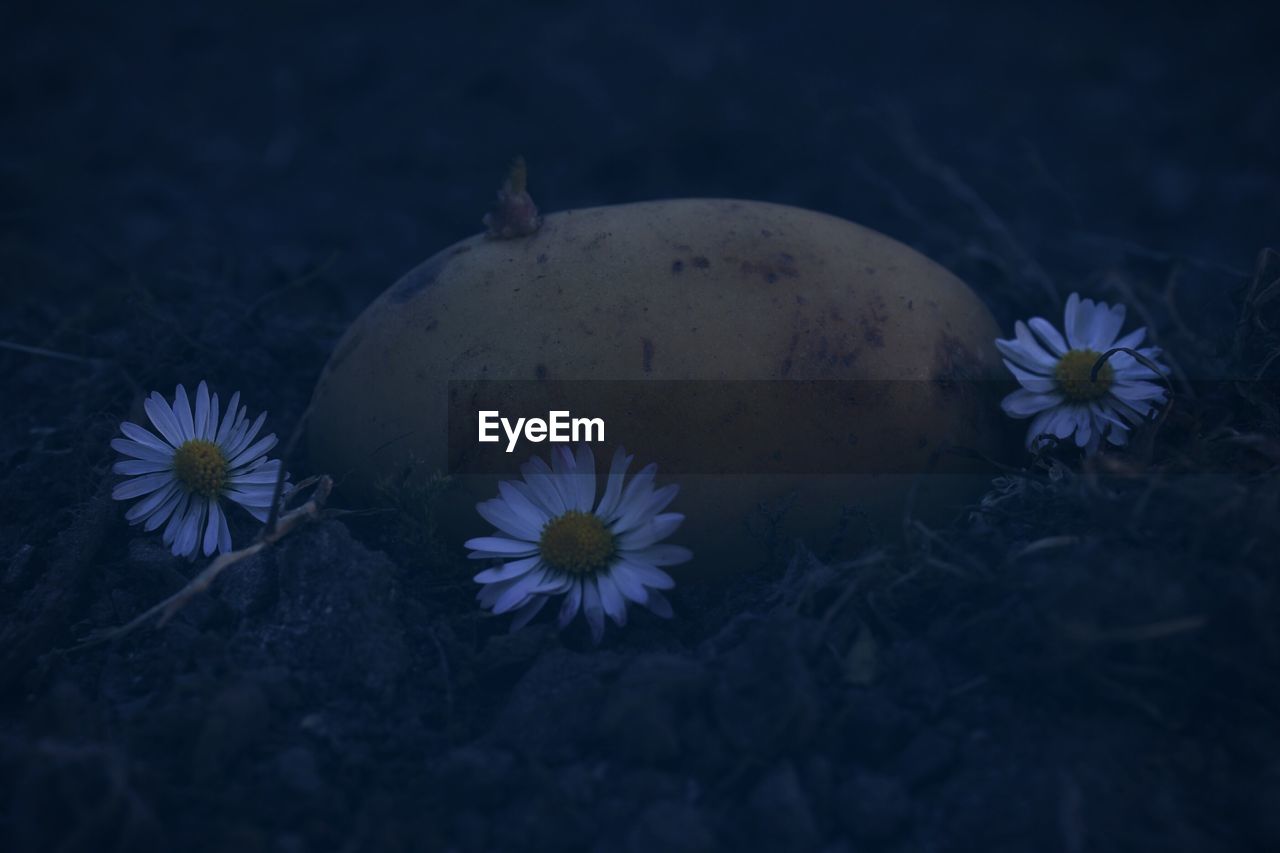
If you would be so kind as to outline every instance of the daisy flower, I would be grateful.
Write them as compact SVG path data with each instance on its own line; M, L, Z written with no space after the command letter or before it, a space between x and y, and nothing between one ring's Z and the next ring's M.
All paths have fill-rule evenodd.
M119 427L125 437L112 440L111 446L126 458L114 464L112 471L129 477L115 487L111 496L118 500L142 498L125 513L128 521L152 532L164 524L163 540L177 556L194 557L200 550L206 556L233 549L222 499L238 504L257 520L266 522L281 464L280 460L269 460L265 454L278 442L274 433L255 440L266 418L265 411L250 424L245 407L239 407L240 393L233 394L223 415L217 394L211 395L204 381L198 385L193 408L183 385L178 384L172 406L156 391L143 404L155 432L128 421Z
M477 504L479 514L498 529L494 535L468 540L469 558L500 560L500 564L477 574L474 579L483 586L477 597L483 607L497 614L515 612L512 630L525 626L553 597L563 595L558 621L562 630L582 610L596 643L603 637L606 615L619 626L625 626L629 604L638 604L667 619L672 609L660 591L674 588L674 581L661 567L684 563L693 556L687 548L660 542L678 529L685 516L663 511L679 492L676 484L654 489L656 465L649 464L627 482L626 473L634 457L617 448L598 504L594 455L585 443L574 452L563 446L553 449L551 466L537 456L521 468L522 480L500 482L499 497Z
M1027 434L1027 445L1032 448L1038 435L1049 434L1065 440L1071 438L1088 454L1097 450L1104 436L1113 445L1125 445L1131 426L1142 422L1166 399L1166 390L1158 383L1168 368L1157 361L1162 351L1156 347L1139 347L1147 332L1143 326L1119 338L1125 320L1126 306L1083 300L1074 292L1067 300L1064 317L1065 338L1048 320L1040 317L1015 324L1015 339L995 341L1007 367L1022 386L1002 401L1003 410L1013 418L1033 418ZM1100 368L1095 379L1091 377L1093 366L1104 353L1117 347L1134 350L1161 370L1159 374L1127 353L1115 353Z

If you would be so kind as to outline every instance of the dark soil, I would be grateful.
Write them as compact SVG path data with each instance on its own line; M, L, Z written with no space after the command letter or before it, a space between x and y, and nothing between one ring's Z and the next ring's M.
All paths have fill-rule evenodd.
M12 3L0 10L0 710L0 849L16 851L589 850L1280 850L1280 398L1272 381L1280 367L1280 260L1261 251L1280 242L1280 31L1257 5L1063 9L1074 4L878 4L859 10L607 1L464 5L453 11L329 4ZM912 523L850 564L829 564L803 546L712 596L676 589L674 623L642 617L595 649L579 626L559 636L541 622L516 635L476 611L455 544L393 512L350 514L305 527L232 570L163 629L145 628L117 643L76 648L92 631L122 624L181 587L196 569L127 525L112 499L109 440L147 392L206 377L272 411L271 428L289 435L335 340L364 305L419 260L475 230L508 161L519 151L531 162L531 189L544 210L671 196L735 196L798 204L862 222L917 247L970 282L1001 321L1057 312L1070 290L1129 304L1176 365L1174 410L1129 451L1089 462L1053 453L996 477L981 504L942 528Z

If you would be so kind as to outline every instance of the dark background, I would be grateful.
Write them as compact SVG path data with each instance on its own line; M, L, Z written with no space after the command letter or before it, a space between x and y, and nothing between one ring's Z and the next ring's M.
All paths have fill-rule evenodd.
M1280 230L1280 34L1265 4L607 3L310 4L6 3L0 11L0 598L5 611L0 669L0 844L11 850L711 849L728 846L913 850L1274 849L1280 844L1277 673L1274 411L1245 396L1187 402L1148 454L1115 463L1138 477L1102 484L1072 461L996 480L982 514L875 548L855 567L826 568L805 552L710 598L678 597L672 626L641 619L594 652L579 633L533 628L512 637L476 613L463 567L404 494L387 511L325 522L245 566L167 627L106 647L69 650L92 629L119 624L179 587L193 568L129 529L109 497L109 439L146 390L207 378L272 411L271 428L289 434L334 341L365 304L424 257L475 231L513 154L527 156L533 195L544 210L676 196L730 196L796 204L852 219L919 248L975 286L1001 322L1057 311L1069 291L1130 303L1185 379L1254 376L1276 341L1237 335L1258 256ZM1237 477L1194 478L1208 463Z

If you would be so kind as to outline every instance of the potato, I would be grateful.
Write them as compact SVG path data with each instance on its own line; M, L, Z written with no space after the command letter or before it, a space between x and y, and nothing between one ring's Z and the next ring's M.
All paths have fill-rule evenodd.
M979 298L965 284L927 258L883 235L835 217L776 204L691 198L567 211L547 216L534 234L513 239L470 238L444 250L414 269L370 306L341 340L315 392L309 438L314 467L336 475L349 502L372 502L374 483L416 461L423 471L445 469L448 380L861 380L861 384L809 383L803 412L822 439L783 449L804 462L792 472L762 466L712 475L687 460L673 467L668 458L749 434L766 447L777 424L755 422L725 394L675 395L671 412L646 408L627 424L612 420L597 462L603 467L616 440L637 453L637 463L659 462L659 482L677 480L683 489L672 509L687 514L686 526L671 540L690 544L699 558L759 558L759 507L793 501L774 537L833 530L848 510L897 529L908 492L916 482L916 511L935 518L954 509L981 483L955 455L935 455L942 446L957 445L997 455L1005 436L999 415L997 326ZM449 510L456 541L486 529L471 506L494 493L494 477L467 476ZM533 453L548 455L550 445L522 443L510 460L510 475ZM824 476L824 454L843 454Z

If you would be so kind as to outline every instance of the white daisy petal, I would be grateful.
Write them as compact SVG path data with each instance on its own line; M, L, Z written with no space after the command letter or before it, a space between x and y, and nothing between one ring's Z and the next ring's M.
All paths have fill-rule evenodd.
M156 473L142 475L119 483L112 489L112 498L118 500L125 500L148 494L164 487L173 481L173 475L166 471Z
M626 454L625 449L620 446L616 449L612 459L604 493L596 510L595 514L607 522L612 519L622 492L626 472L634 458Z
M622 555L615 565L615 571L620 567L630 572L641 582L648 587L660 589L672 589L676 584L671 577L660 569L642 562L633 555Z
M214 441L221 446L224 444L225 439L229 436L235 421L235 416L238 410L240 395L237 390L231 397L221 421L216 430Z
M1059 393L1038 393L1022 388L1011 393L1004 398L1001 405L1006 414L1016 418L1025 418L1052 407L1060 405L1064 402L1064 397Z
M1003 355L1027 369L1043 375L1051 375L1058 359L1052 355L1038 342L1025 323L1018 320L1015 324L1015 338L1011 340L996 340L997 347Z
M168 445L158 437L149 431L131 422L121 422L120 430L127 438L150 449L171 455L175 448Z
M184 441L195 438L193 417L190 402L183 384L178 384L175 391L175 400L172 407Z
M545 606L550 599L549 595L536 595L517 611L509 630L514 633L525 627Z
M1057 388L1058 384L1054 378L1033 373L1022 368L1005 358L1003 362L1008 370L1012 373L1022 386L1029 391L1041 393L1053 391Z
M669 602L664 595L655 589L648 590L648 599L646 603L646 607L657 616L664 619L671 619L673 616L673 610Z
M178 419L170 406L158 392L154 392L144 402L144 409L152 423L165 439L175 448L183 443L184 439Z
M515 557L526 556L535 552L537 548L535 543L515 540L502 537L478 537L466 541L463 546L474 551ZM471 558L476 558L473 552Z
M116 438L110 442L110 446L121 454L142 460L167 462L172 460L174 451L172 447L164 450L158 450L129 439Z
M205 440L209 439L208 424L210 412L210 404L208 388L206 382L202 380L197 387L194 418L194 438Z
M581 579L575 579L567 592L560 608L557 621L560 629L565 628L573 619L579 610L583 595L583 583Z
M211 555L217 550L222 514L219 504L216 500L209 500L208 505L208 510L205 530L203 536L203 554L207 557Z
M1125 305L1119 304L1109 308L1106 303L1099 303L1095 315L1091 338L1087 346L1100 353L1105 352L1113 347L1125 320L1126 310Z
M1087 347L1091 336L1094 307L1093 300L1081 300L1078 294L1073 292L1068 298L1064 312L1064 329L1066 341L1071 349L1082 349Z
M145 532L152 532L168 521L181 502L185 493L175 485L169 492L169 497L143 520L143 528Z
M596 574L595 579L605 613L620 627L625 627L627 619L627 609L626 600L614 582L610 574L606 572Z
M176 506L163 532L162 540L165 545L172 545L175 541L176 537L190 505L190 494L183 492L179 502Z
M594 577L586 577L582 583L582 607L594 642L598 644L603 637L604 629L604 611L599 590Z
M267 452L277 444L277 438L274 434L270 434L248 447L239 452L229 460L228 466L232 468L240 467L244 463Z
M132 476L171 470L172 465L171 459L161 460L125 459L113 464L112 472L118 474Z
M540 535L541 525L516 513L505 500L499 498L481 502L475 506L478 514L505 535L524 540L536 542Z
M635 528L618 537L618 547L624 551L630 551L645 548L666 538L676 531L684 519L684 515L677 513L664 513L657 515L643 525Z
M1066 342L1056 328L1048 321L1043 318L1036 317L1028 320L1028 325L1053 356L1060 358L1068 349Z
M536 555L526 558L507 562L494 568L486 569L473 577L476 582L486 584L507 581L519 577L536 569L541 563L541 557Z
M499 485L499 494L514 514L523 521L529 523L539 531L546 525L550 517L545 508L541 507L530 498L528 494L517 486L524 485L503 481Z
M142 521L179 491L179 485L170 478L162 488L156 490L130 507L125 516L131 524Z
M637 575L624 565L615 564L608 573L620 593L628 600L637 604L645 604L648 597L646 588Z
M200 497L193 497L181 522L171 550L176 556L194 556L197 547L199 534L203 520L207 511L208 500Z

